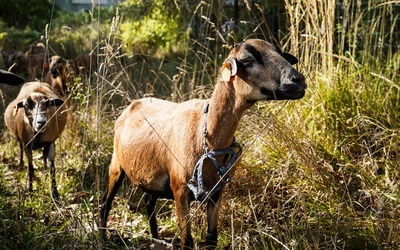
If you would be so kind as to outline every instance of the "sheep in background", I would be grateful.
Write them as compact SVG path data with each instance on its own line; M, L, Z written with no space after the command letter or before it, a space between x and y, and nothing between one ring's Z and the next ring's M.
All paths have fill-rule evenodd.
M89 54L83 54L79 55L75 58L72 60L72 64L76 73L82 75L90 76L91 74L97 70L97 56L94 52Z
M76 76L73 66L70 61L65 59L57 55L55 55L50 58L49 63L49 70L48 75L46 78L46 82L50 84L53 88L53 89L60 97L67 98L72 87Z
M14 73L21 74L25 74L30 80L34 80L41 79L45 77L49 69L49 62L48 64L49 56L47 53L33 54L25 54L21 52L16 52L9 55L6 63L10 71Z
M74 60L66 59L57 55L51 57L49 61L49 73L45 81L52 85L55 90L63 97L67 97L73 86L76 77L80 75L85 75L89 77L91 72L94 72L97 68L97 56L94 52L90 54L84 54L77 56Z
M23 168L23 152L25 151L28 161L29 191L32 191L32 183L34 175L34 171L32 159L32 150L43 148L43 154L44 168L49 167L51 179L51 187L52 197L56 200L60 198L56 186L54 161L55 157L55 142L60 136L67 122L67 117L66 108L63 101L52 90L51 86L46 83L38 82L28 82L23 85L18 95L8 106L5 111L4 118L6 126L11 134L19 141L20 149L20 159L19 166ZM46 164L49 160L49 165Z
M15 53L17 52L11 51L12 52L8 51L7 51L3 49L2 51L2 55L5 68L7 68L7 69L11 67L10 60L14 54Z
M46 48L44 44L40 42L36 43L34 43L28 46L28 48L26 52L25 51L25 55L32 54L41 54L46 52Z

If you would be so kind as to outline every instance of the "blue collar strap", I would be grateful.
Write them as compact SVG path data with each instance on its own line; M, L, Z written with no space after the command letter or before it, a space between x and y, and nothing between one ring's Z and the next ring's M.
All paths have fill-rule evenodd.
M203 110L204 116L204 123L203 132L204 138L203 143L204 153L196 164L193 173L192 177L188 184L189 189L193 192L196 200L201 203L207 198L211 196L215 193L223 189L226 184L231 181L231 176L229 172L232 167L236 162L240 156L242 151L240 144L233 139L233 141L229 148L225 149L209 151L208 146L206 142L206 138L208 134L207 127L207 117L209 106L207 103ZM204 161L208 159L211 161L218 171L220 179L217 183L217 185L210 190L205 190L202 173L203 169ZM220 165L216 159L216 157L220 156L225 155L223 161L227 165Z
M199 160L195 166L193 174L191 179L188 184L188 186L193 193L196 200L201 204L206 198L210 197L215 193L223 189L226 184L231 181L231 176L229 172L240 156L242 150L240 144L234 140L232 144L229 148L221 150L216 150L204 153ZM214 165L218 171L219 176L220 180L215 187L210 190L205 190L202 173L203 169L204 161L207 159L211 160ZM224 162L228 163L224 166L219 164L215 157L225 155Z

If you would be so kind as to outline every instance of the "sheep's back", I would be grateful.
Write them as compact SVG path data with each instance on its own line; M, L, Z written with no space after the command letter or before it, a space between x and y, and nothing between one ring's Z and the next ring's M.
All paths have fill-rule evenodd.
M15 100L17 102L21 101L32 93L37 92L37 93L41 93L45 95L50 98L60 98L53 92L51 87L48 83L35 81L36 82L28 82L23 85L18 95Z
M20 139L22 135L20 134L19 136L18 131L18 127L25 122L24 121L24 114L23 109L21 113L21 109L19 110L15 113L15 108L18 102L17 100L13 100L7 107L4 114L4 121L7 128L10 133L15 137ZM32 132L33 134L33 130L32 128Z
M145 183L155 183L150 180L146 180L145 177L157 178L170 172L177 168L185 167L188 171L178 171L186 175L181 178L186 179L191 176L186 173L191 173L193 167L200 156L203 150L201 145L203 137L202 131L203 127L203 108L208 101L204 100L192 100L182 103L176 103L154 98L144 98L133 102L123 112L117 120L115 124L114 152L121 166L134 183L145 186Z

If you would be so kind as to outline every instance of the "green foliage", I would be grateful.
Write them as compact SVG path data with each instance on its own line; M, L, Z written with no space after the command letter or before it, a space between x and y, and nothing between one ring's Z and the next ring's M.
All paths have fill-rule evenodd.
M178 12L170 7L170 1L158 0L156 1L127 1L122 4L121 9L121 14L124 21L121 25L121 36L129 53L134 53L155 54L160 51L163 54L178 50L186 41L184 29L180 28Z
M38 31L32 30L28 28L22 31L18 29L14 28L8 28L10 29L5 29L4 36L1 37L0 40L1 41L3 50L14 50L16 51L21 50L25 51L29 45L35 41L39 41L44 32L42 33Z
M50 33L49 31L49 39L57 53L67 58L73 58L80 54L91 52L99 41L105 38L104 32L108 29L112 17L113 9L96 8L90 12L85 12L81 11L73 14L66 12L59 12L58 17L53 20ZM105 20L104 23L99 23L93 15L99 15L100 20Z
M23 0L16 0L10 1L4 0L0 0L0 16L2 20L7 26L16 28L22 30L29 28L29 29L43 31L45 27L45 25L49 23L52 11L53 1L49 0L31 0L27 1Z

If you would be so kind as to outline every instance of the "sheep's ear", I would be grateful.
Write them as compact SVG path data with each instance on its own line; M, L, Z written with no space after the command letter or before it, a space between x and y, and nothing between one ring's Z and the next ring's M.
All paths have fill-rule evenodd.
M19 108L23 108L24 106L23 102L19 102L18 104L17 102L17 105L13 107L14 109L13 115L15 116L15 114L16 116Z
M60 99L50 99L52 100L48 100L50 101L50 105L53 106L60 106L64 104L64 101Z
M227 82L231 82L234 80L234 76L235 76L237 72L237 67L236 60L237 59L229 57L231 58L227 58L224 62L222 68L221 76L223 81Z
M0 69L0 83L3 83L16 86L22 84L24 81L24 79L23 79L17 75L14 74L10 72L3 70Z
M285 52L283 52L282 55L282 57L286 59L291 65L297 64L298 63L298 59L296 57L289 53Z

